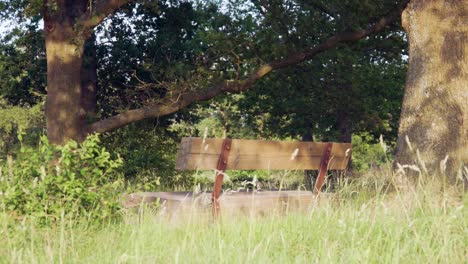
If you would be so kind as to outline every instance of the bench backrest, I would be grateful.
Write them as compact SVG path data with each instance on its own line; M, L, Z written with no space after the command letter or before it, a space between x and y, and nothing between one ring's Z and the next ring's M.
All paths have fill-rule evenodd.
M348 164L351 153L351 144L346 143L318 142L305 142L297 141L293 142L279 141L269 141L234 139L192 138L183 138L178 153L178 157L176 163L176 169L181 170L194 170L215 169L216 173L212 196L213 208L215 215L219 215L220 205L219 200L222 190L222 184L225 170L258 170L262 169L273 170L319 170L313 191L318 196L325 180L327 170L345 170Z
M301 142L303 141L272 141L232 139L225 170L319 170L326 148L331 146L330 157L328 165L328 170L345 170L348 165L349 159L351 155L351 144L347 143ZM212 138L191 138L183 138L178 153L176 164L176 169L181 170L204 170L217 169L219 158L222 152L224 139Z

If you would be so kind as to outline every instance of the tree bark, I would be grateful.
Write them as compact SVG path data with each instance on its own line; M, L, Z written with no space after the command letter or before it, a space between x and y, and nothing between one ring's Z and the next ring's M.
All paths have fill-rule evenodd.
M85 43L90 39L95 26L121 6L133 0L99 0L94 2L85 0L61 0L55 2L55 5L50 5L47 1L43 1L42 15L44 19L47 60L47 88L46 111L47 135L51 143L58 144L63 144L70 140L83 141L89 131L85 118L87 114L94 114L96 110L96 64L93 52L89 53L89 58L84 65L83 60Z
M339 133L338 141L344 143L351 143L352 135L352 125L351 118L348 112L344 109L339 109L337 115L337 126Z
M85 113L85 120L87 124L96 119L97 95L98 86L97 81L97 71L96 50L95 39L94 34L86 43L84 50L84 54L83 63L81 71L81 105Z
M468 2L461 0L435 0L431 1L411 1L403 13L402 18L403 25L408 34L409 42L409 66L400 122L396 156L396 165L418 165L421 171L427 170L430 174L439 172L446 173L452 177L468 172L468 116Z
M58 19L52 19L45 22L46 30L46 37L45 35L47 58L47 92L46 107L47 135L51 143L59 144L63 144L67 141L72 139L80 141L84 139L85 135L83 129L85 112L81 106L81 76L82 60L84 45L80 44L74 31L72 26L68 23L58 23Z
M304 173L304 183L306 190L313 190L313 187L318 174L316 171L310 170L305 170ZM307 129L303 136L302 137L302 141L313 141L313 136L311 130L312 124L308 124L311 122L306 122L307 124Z
M338 109L337 114L337 123L336 123L338 131L339 131L338 142L343 143L352 143L352 122L350 114L348 109ZM332 176L327 180L327 184L329 184L330 188L333 189L338 186L339 183L342 179L346 173L350 172L352 168L352 159L351 155L349 160L347 169L342 171L333 171ZM350 88L349 86L344 88Z

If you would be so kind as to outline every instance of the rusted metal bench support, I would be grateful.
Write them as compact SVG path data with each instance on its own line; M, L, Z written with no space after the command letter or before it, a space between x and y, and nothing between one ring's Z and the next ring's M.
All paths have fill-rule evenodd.
M317 196L320 192L324 182L328 169L329 162L331 157L331 152L333 144L334 143L328 142L330 143L327 143L326 147L322 156L319 172L317 179L315 183L313 193Z
M215 216L219 216L220 207L219 202L218 200L221 194L222 188L222 184L224 177L224 173L227 166L229 154L231 147L232 140L230 139L225 139L222 145L221 153L218 160L216 171L215 181L213 189L212 196L213 211Z

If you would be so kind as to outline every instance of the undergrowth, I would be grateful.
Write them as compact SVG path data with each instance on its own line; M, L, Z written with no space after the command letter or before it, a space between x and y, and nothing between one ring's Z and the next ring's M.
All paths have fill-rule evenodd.
M468 220L466 216L468 203L468 198L461 185L447 185L436 176L407 188L400 189L388 173L341 183L335 191L312 205L307 211L275 214L259 217L245 215L222 217L216 221L208 215L202 215L193 210L190 214L169 219L155 212L148 211L142 215L125 214L123 221L98 225L77 220L72 217L62 216L56 225L49 227L39 227L32 221L15 222L8 214L0 213L0 244L0 262L11 263L202 263L210 262L231 263L361 263L464 263L466 259L466 247L468 240Z
M306 210L281 212L272 211L260 217L253 214L225 215L218 219L194 209L186 214L175 214L168 217L156 206L137 213L121 210L119 200L122 193L140 186L124 186L122 171L123 160L103 148L97 136L92 136L81 144L71 142L62 147L50 145L44 137L37 148L23 147L17 155L0 162L0 263L203 263L210 262L233 263L361 263L466 263L468 235L466 181L464 173L456 182L450 182L444 174L429 174L422 164L404 166L396 173L383 165L368 170L359 177L337 177L333 188L328 190ZM237 184L255 179L282 188L303 188L296 184L303 176L302 172L290 171L279 173L257 171L254 176L244 172L228 175L225 180L234 188ZM211 176L197 175L200 181Z
M121 169L123 162L118 156L114 157L104 148L100 146L98 135L93 135L81 144L71 141L63 146L57 146L50 144L44 136L38 147L22 147L16 157L8 156L7 161L0 161L0 211L14 219L21 220L28 217L33 218L36 224L43 225L53 224L65 217L79 217L95 223L117 217L120 209L119 200L120 193L124 190Z

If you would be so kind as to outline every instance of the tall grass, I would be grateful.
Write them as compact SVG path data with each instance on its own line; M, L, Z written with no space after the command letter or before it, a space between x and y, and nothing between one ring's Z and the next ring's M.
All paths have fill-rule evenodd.
M5 214L0 214L0 263L222 263L418 263L466 263L468 243L467 195L463 190L442 184L439 180L427 181L410 190L387 192L386 183L369 179L352 184L344 184L328 198L313 206L306 212L292 212L286 215L272 215L264 217L241 216L233 218L222 218L218 222L195 213L175 223L151 213L146 213L140 222L133 221L135 216L130 214L125 216L126 221L87 226L86 221L64 219L54 227L38 228L32 219L25 219L19 224Z

